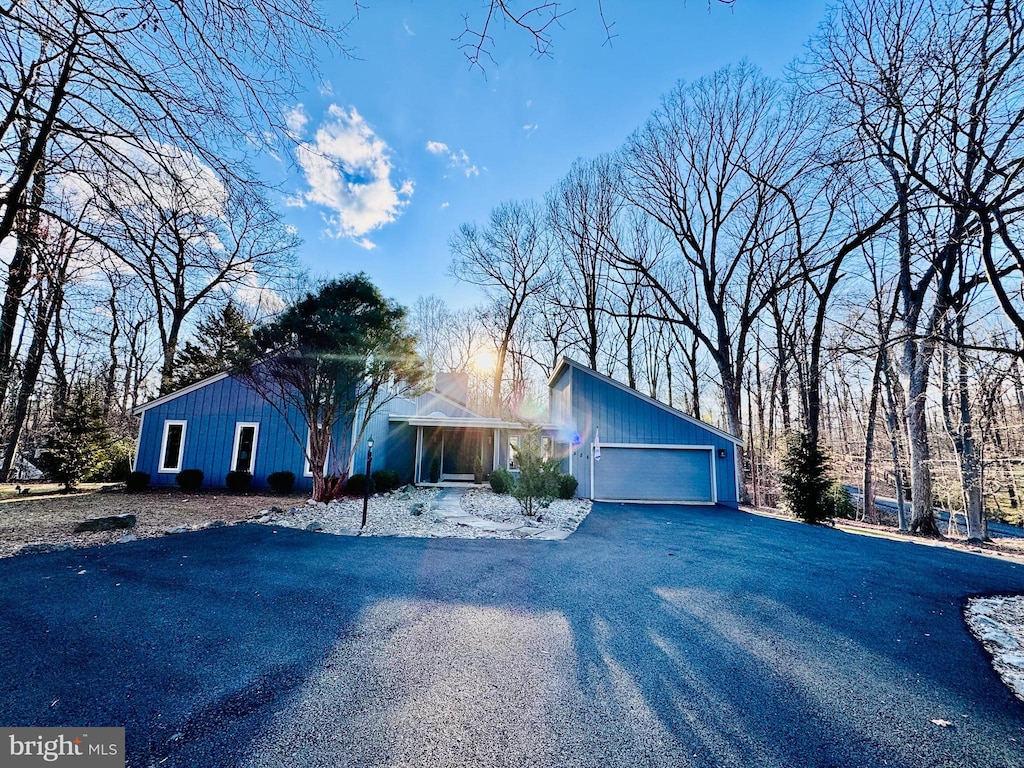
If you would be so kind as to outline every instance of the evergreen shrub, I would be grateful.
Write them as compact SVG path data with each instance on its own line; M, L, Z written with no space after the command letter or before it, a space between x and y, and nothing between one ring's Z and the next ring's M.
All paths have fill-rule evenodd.
M267 476L267 483L273 492L280 495L284 495L289 494L293 490L296 478L295 474L290 471L276 471Z
M503 468L497 468L490 476L489 482L493 492L499 494L509 494L515 486L515 481L511 473L507 470Z
M252 474L247 471L229 471L226 476L226 485L229 490L236 493L240 493L248 490L251 484L252 478Z
M188 468L180 471L176 478L177 485L183 490L189 492L197 491L202 485L204 474L203 470L196 468Z

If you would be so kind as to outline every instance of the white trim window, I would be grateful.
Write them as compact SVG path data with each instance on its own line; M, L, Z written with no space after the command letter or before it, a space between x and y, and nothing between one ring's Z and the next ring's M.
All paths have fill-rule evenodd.
M312 470L309 458L310 448L311 430L307 430L307 436L304 455L303 473L304 477L312 477ZM324 458L323 471L324 476L328 475L328 470L331 447L331 442L329 441L327 451Z
M237 422L235 431L230 470L235 471L242 471L254 474L256 452L258 443L259 423L249 422Z
M159 473L177 473L181 470L187 422L183 420L165 420L164 425L160 450Z

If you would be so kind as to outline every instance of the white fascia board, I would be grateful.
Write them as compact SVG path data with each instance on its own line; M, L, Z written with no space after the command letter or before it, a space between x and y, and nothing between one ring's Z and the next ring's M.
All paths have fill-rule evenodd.
M161 396L142 405L135 407L132 411L132 415L140 415L146 411L163 404L206 387L229 377L230 373L226 372L222 372L185 387L169 394Z
M563 357L556 366L555 370L549 378L549 388L560 373L563 367L575 367L581 371L615 387L626 393L679 418L704 429L729 441L738 446L742 446L744 441L716 427L635 390L626 385L600 373L569 358Z

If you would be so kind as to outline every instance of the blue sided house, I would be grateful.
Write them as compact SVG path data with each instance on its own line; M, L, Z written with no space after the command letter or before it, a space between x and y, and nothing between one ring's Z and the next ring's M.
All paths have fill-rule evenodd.
M549 379L549 421L541 425L545 453L560 461L562 471L577 477L579 497L608 501L738 505L740 440L572 360L562 358ZM206 486L223 486L229 470L248 471L253 475L253 489L265 488L267 474L286 470L295 473L298 489L310 489L312 480L302 443L309 436L296 434L281 415L239 379L225 372L142 405L134 411L141 419L134 469L149 473L153 485L174 485L177 473L186 468L202 469ZM530 425L482 415L466 407L467 380L464 374L439 374L434 391L415 397L392 397L373 414L361 439L351 423L336 425L327 469L350 474L365 470L368 438L373 437L373 469L395 469L404 481L422 485L468 484L502 466L517 474L515 447ZM349 455L348 467L337 466Z

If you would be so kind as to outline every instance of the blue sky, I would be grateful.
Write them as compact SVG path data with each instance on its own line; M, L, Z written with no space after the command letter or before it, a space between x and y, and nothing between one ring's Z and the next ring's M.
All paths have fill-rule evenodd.
M420 295L437 294L458 308L476 302L476 291L447 275L449 235L463 222L483 222L496 204L509 199L540 199L576 158L616 150L658 105L661 97L677 80L692 80L745 58L775 76L797 56L826 13L826 0L739 0L732 9L698 0L666 2L603 0L604 12L616 37L607 46L596 0L582 0L555 32L551 57L534 56L528 36L511 28L497 27L494 54L484 73L470 69L455 37L464 29L463 13L479 22L483 4L474 0L439 2L391 0L367 4L348 30L353 59L326 54L321 63L322 78L282 107L301 146L294 157L267 161L261 170L284 190L285 216L303 238L302 262L318 274L366 271L387 295L409 306Z

